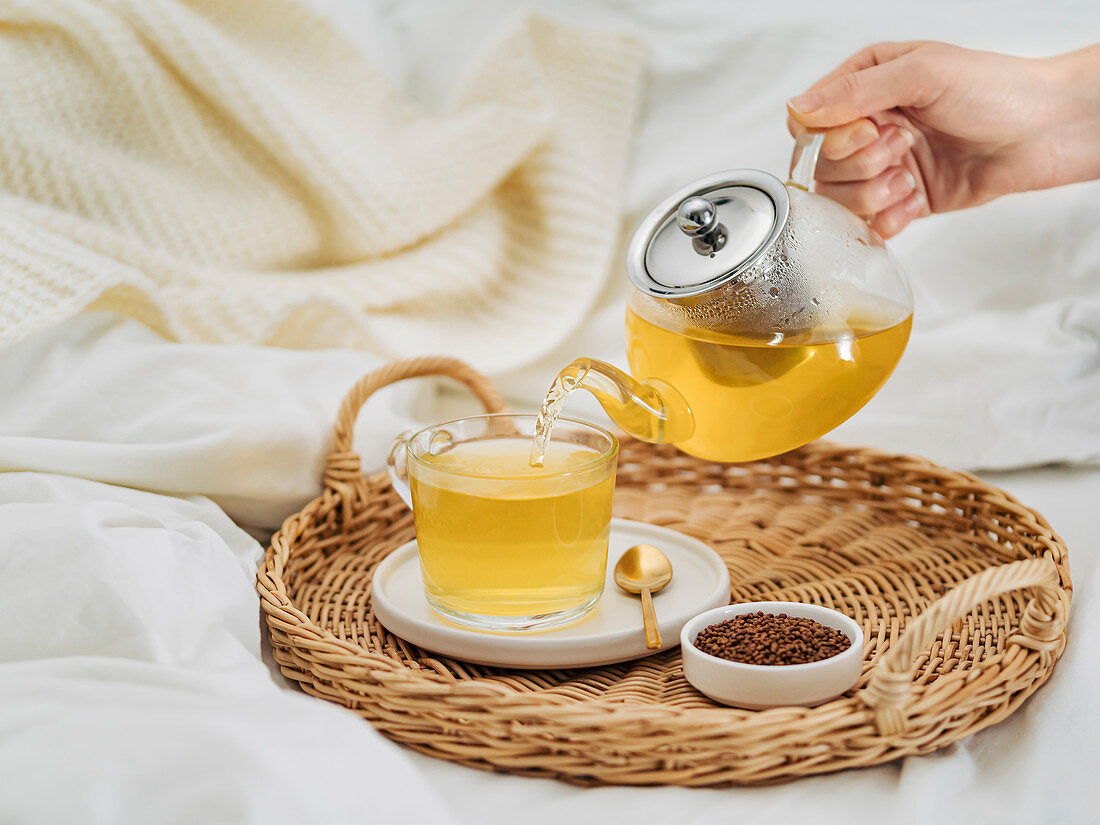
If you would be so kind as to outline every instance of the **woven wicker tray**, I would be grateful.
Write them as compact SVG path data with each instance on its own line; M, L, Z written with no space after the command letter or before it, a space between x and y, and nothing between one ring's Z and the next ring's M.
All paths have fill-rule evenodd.
M392 739L427 754L471 766L585 783L709 785L770 782L931 752L1006 717L1046 681L1063 649L1071 589L1065 545L1040 515L972 476L947 470L920 459L818 443L775 458L743 465L715 465L666 449L625 439L621 447L615 515L672 527L707 542L729 563L734 602L766 599L810 602L836 608L862 623L866 639L863 675L854 690L824 705L752 711L719 707L695 691L683 678L678 650L625 664L581 670L527 672L475 666L422 651L389 634L373 617L369 587L373 570L387 554L414 536L412 516L381 474L364 477L350 442L359 407L376 389L405 377L446 374L466 383L490 410L504 409L500 397L484 377L451 358L400 361L367 376L352 389L339 411L321 496L289 518L273 539L257 581L276 659L284 673L309 693L351 708Z

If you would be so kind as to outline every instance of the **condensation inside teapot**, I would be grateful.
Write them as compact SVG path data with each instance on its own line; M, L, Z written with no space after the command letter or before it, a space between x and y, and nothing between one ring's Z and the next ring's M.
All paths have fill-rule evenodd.
M778 239L751 268L724 284L700 295L655 299L639 294L649 319L667 326L778 341L795 336L803 340L829 340L856 326L864 328L885 328L901 322L910 313L906 282L896 277L900 267L876 232L846 208L825 197L788 184L790 216Z

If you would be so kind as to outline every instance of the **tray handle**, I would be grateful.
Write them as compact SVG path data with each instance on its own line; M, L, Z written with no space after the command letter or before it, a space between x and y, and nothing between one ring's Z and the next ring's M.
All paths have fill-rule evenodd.
M352 387L341 403L334 426L331 446L324 469L323 480L325 486L343 498L345 520L353 513L352 505L366 489L359 456L352 448L354 428L360 410L366 401L381 388L405 379L427 376L442 376L452 378L466 385L481 402L488 413L507 412L508 408L498 390L486 376L460 360L444 356L427 356L392 362L367 374Z
M1024 588L1034 588L1034 594L1021 617L1019 631L1008 639L1008 643L1039 652L1041 662L1049 667L1055 650L1065 633L1067 610L1060 593L1058 569L1050 559L1035 557L988 569L966 580L920 615L875 666L866 689L860 695L863 701L873 709L875 725L882 736L892 736L904 732L909 727L908 706L912 692L913 662L918 653L928 648L934 639L976 606L1005 593Z

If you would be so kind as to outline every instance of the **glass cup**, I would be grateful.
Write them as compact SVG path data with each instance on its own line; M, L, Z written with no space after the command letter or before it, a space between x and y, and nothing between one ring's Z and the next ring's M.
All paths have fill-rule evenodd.
M390 455L390 474L395 489L413 510L425 596L435 610L454 623L482 630L511 631L558 626L581 618L599 602L604 586L618 443L614 435L598 427L562 417L555 424L543 467L530 467L529 460L536 415L492 414L449 421L398 438Z

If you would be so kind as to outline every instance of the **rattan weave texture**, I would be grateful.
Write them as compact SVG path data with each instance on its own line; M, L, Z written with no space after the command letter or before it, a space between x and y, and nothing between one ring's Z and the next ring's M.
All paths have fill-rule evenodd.
M359 407L379 387L414 375L445 374L465 382L490 410L504 409L500 397L484 377L451 358L424 358L395 363L367 376L351 390L338 415L321 496L289 518L274 537L257 582L276 658L283 672L312 694L349 707L391 738L424 753L466 765L586 783L709 785L768 782L881 762L937 749L1007 717L1048 678L1063 649L1071 591L1066 546L1040 515L973 476L947 470L922 459L818 443L778 457L743 465L716 465L664 448L625 439L621 448L615 514L670 527L707 541L730 568L733 601L780 600L813 602L841 610L862 624L866 638L864 673L853 691L824 705L752 711L719 707L684 681L678 650L624 664L583 670L523 672L470 665L416 648L391 635L374 620L370 596L371 574L383 557L414 536L412 516L381 473L364 478L350 440Z

